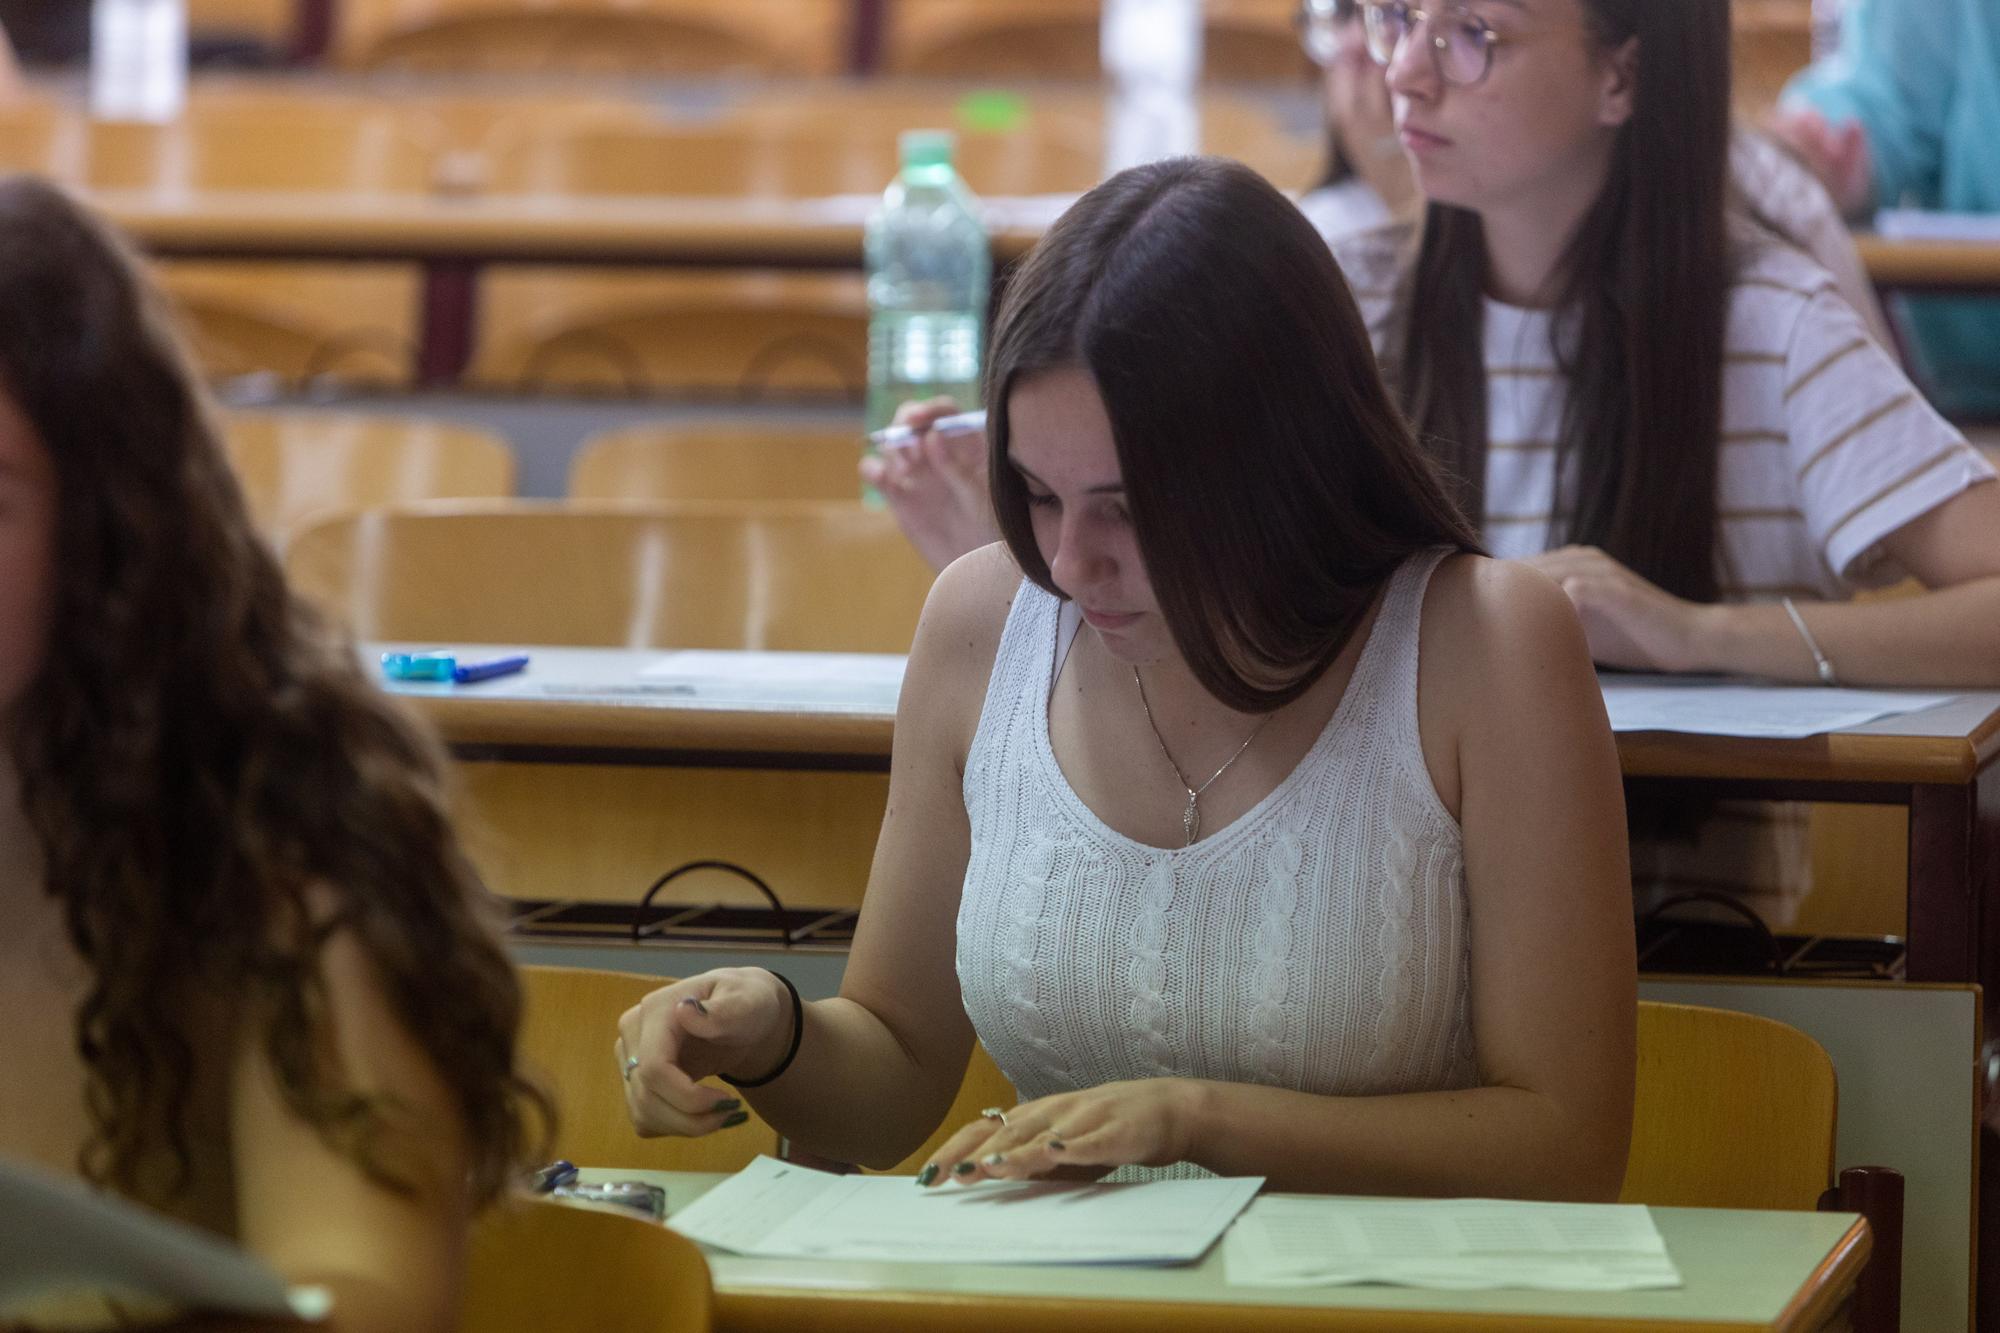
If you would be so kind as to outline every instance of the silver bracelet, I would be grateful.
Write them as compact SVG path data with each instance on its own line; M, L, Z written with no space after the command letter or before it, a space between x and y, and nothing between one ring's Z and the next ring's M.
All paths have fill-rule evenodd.
M1833 665L1823 651L1790 597L1782 598L1783 607L1812 655L1820 682L1829 687L1836 687L1840 684Z

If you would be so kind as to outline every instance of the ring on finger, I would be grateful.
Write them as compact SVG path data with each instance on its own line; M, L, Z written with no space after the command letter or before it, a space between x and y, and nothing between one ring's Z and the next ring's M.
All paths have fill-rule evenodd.
M628 1082L641 1061L635 1056L626 1056L622 1065L622 1077Z
M983 1119L996 1120L1005 1128L1009 1126L1008 1114L1001 1107L988 1107L981 1110L980 1115Z

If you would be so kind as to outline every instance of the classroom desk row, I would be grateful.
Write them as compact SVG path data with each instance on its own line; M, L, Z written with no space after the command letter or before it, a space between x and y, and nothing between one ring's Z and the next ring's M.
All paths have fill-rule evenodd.
M1907 979L1928 982L2000 982L1994 965L2000 940L2000 692L1965 692L1941 705L1802 740L1762 740L1660 732L1620 733L1617 743L1629 790L1746 799L1852 802L1904 807L1909 811ZM723 704L649 686L637 673L659 654L643 650L535 648L529 673L469 688L402 687L462 759L487 762L885 772L895 728L892 697L781 706Z
M1747 1333L1751 1330L1800 1331L1844 1326L1842 1308L1871 1250L1867 1222L1852 1214L1654 1208L1652 1217L1685 1281L1682 1289L1623 1293L1465 1292L1379 1286L1250 1288L1228 1286L1217 1247L1193 1266L1162 1268L950 1265L768 1260L711 1253L708 1257L716 1293L715 1327L726 1333L1153 1333L1158 1329L1196 1326L1222 1331L1280 1331L1559 1330L1634 1333ZM667 1190L670 1217L723 1179L716 1175L607 1170L584 1173L593 1179L646 1179Z

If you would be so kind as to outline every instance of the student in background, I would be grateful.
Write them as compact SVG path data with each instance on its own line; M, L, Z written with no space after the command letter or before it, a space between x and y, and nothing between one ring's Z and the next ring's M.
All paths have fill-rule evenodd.
M129 252L80 208L44 182L0 180L0 1013L0 1154L89 1181L239 1243L295 1283L324 1284L335 1297L328 1333L451 1331L468 1216L501 1189L529 1151L527 1114L540 1100L514 1072L518 985L484 913L482 892L446 821L441 755L365 678L352 648L293 597L248 518L193 372Z
M1412 220L1421 206L1412 170L1396 132L1384 71L1369 51L1359 0L1302 0L1299 21L1302 48L1321 68L1329 141L1329 165L1323 183L1302 197L1299 204L1330 244L1398 220ZM1809 255L1833 276L1843 297L1866 317L1884 348L1894 344L1852 237L1833 201L1816 177L1764 135L1739 127L1731 138L1730 165L1734 204L1742 213Z
M1438 455L1496 555L1532 561L1571 592L1600 663L1654 670L1731 672L1799 681L1977 686L2000 683L2000 491L1987 464L1914 390L1821 269L1730 215L1728 0L1483 0L1425 19L1393 0L1368 8L1375 54L1386 62L1399 127L1428 207L1415 229L1380 231L1337 246L1403 406ZM1909 576L1927 585L1926 595L1888 602L1847 603L1849 591Z
M1322 93L1328 116L1328 168L1322 183L1298 201L1328 243L1337 246L1420 210L1412 167L1397 136L1384 72L1367 51L1361 5L1348 0L1304 0L1299 19L1302 47L1323 69ZM1885 350L1893 347L1886 321L1845 224L1818 181L1763 135L1740 129L1731 134L1729 152L1732 214L1803 250L1832 277L1837 293L1864 318L1869 332ZM925 434L911 450L863 459L862 476L883 495L915 548L938 569L997 535L984 485L985 441L981 436L936 437ZM897 419L920 429L958 409L947 400L910 405Z
M1263 1174L1280 1190L1610 1199L1622 1181L1632 1097L1635 985L1617 761L1578 626L1558 590L1531 571L1486 560L1390 401L1354 306L1324 245L1291 203L1243 166L1182 158L1122 172L1083 197L1022 263L997 317L986 383L994 440L990 476L1006 546L976 550L942 574L919 626L897 721L889 804L841 997L799 1007L771 972L730 968L666 986L624 1016L618 1034L632 1116L641 1133L705 1134L737 1110L734 1096L697 1080L727 1073L778 1130L814 1154L880 1166L897 1161L930 1133L957 1091L974 1031L1021 1094L1022 1105L964 1128L917 1177L920 1184L1078 1172Z
M1847 215L1863 220L1877 208L1905 206L1971 213L2000 213L2000 8L1990 0L1855 0L1844 17L1840 50L1793 79L1771 128L1815 170ZM2000 301L1924 296L1906 301L1913 357L1941 408L1968 416L2000 419Z

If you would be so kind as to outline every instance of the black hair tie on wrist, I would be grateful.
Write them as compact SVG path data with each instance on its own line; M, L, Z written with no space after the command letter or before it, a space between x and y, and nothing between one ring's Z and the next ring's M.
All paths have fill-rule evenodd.
M745 1089L757 1088L771 1083L784 1074L792 1064L800 1048L803 1032L803 1004L795 985L784 975L767 968L768 972L781 982L790 996L792 1013L792 1036L785 1055L775 1068L761 1077L753 1079L736 1079L725 1073L717 1074L721 1081L734 1088Z

